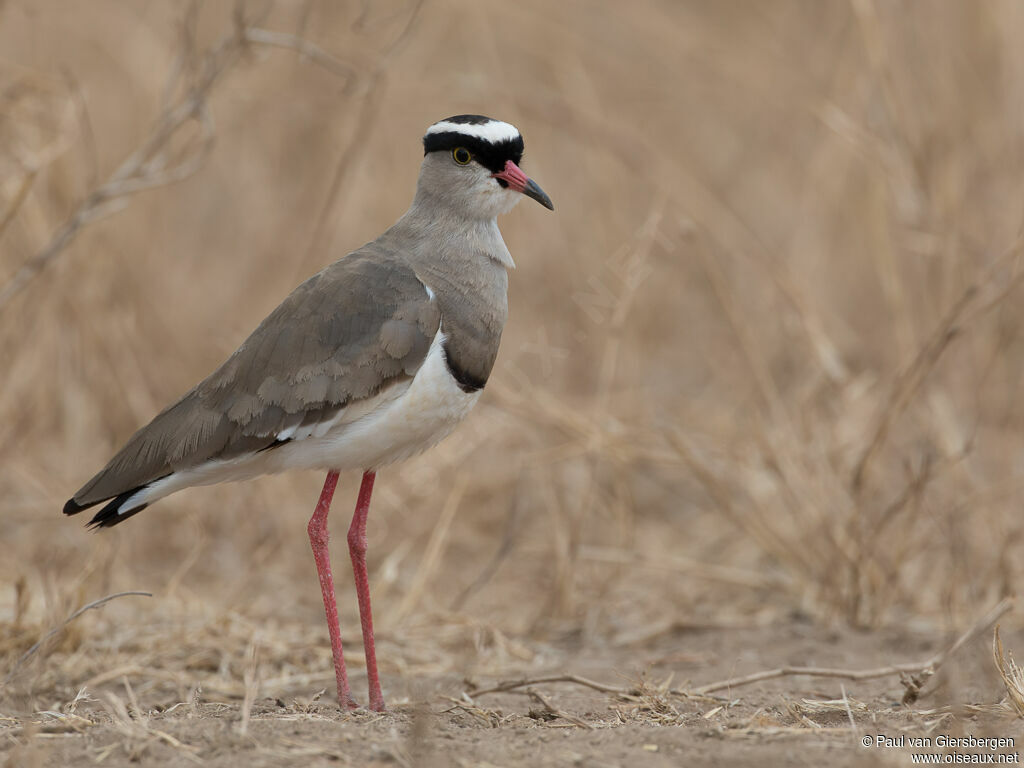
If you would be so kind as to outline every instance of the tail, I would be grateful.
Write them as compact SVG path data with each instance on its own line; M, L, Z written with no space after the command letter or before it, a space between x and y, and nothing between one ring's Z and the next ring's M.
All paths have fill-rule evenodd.
M194 389L176 403L158 414L149 424L138 430L106 465L68 500L63 509L64 515L73 515L89 508L106 503L87 524L88 528L111 527L135 515L160 498L181 487L169 488L162 481L175 474L175 457L184 451L183 446L195 447L201 435L210 433L210 426L203 420L208 414L202 411L197 412L197 402Z
M63 508L63 513L68 516L73 515L107 501L109 502L99 510L86 526L91 529L114 526L142 511L148 506L148 502L144 500L144 492L152 483L148 483L129 490L115 497L91 501L81 505L73 498L67 501Z
M109 462L63 506L64 515L73 515L97 505L105 504L86 525L91 528L114 526L142 511L149 505L174 492L193 485L203 485L260 474L243 468L246 461L288 441L277 437L287 423L302 424L306 412L289 413L279 406L265 406L258 417L267 421L267 425L242 427L228 416L229 406L217 401L203 402L198 386L160 413L147 425L136 432Z

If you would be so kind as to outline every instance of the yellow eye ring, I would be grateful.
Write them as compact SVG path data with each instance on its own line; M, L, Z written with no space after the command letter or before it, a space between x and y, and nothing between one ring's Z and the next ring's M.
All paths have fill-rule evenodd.
M452 152L453 160L459 165L468 165L473 158L471 153L465 147L456 147Z

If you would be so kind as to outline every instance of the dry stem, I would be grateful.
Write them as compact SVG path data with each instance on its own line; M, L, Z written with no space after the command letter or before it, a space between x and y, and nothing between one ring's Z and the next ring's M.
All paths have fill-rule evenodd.
M856 463L851 482L851 486L855 493L862 489L865 475L870 461L886 439L893 423L906 409L953 339L958 333L965 318L973 319L1005 299L1022 278L1024 273L1018 273L1008 281L1001 280L1001 268L1013 262L1024 245L1024 237L1016 241L991 264L976 281L969 285L939 323L926 343L921 347L912 363L895 381L886 404L879 417L870 439ZM987 289L1004 282L1002 289L976 312L968 314L973 301Z
M107 603L120 597L136 595L141 596L152 597L152 593L141 591L126 591L109 595L80 607L58 626L52 629L24 653L13 666L5 678L3 683L8 684L24 663L39 650L39 648L74 620L91 609L98 608Z
M1007 657L1004 651L999 632L999 627L997 624L993 632L993 656L995 664L1006 689L1010 704L1019 717L1024 717L1024 670L1016 663L1011 654Z
M0 311L67 247L83 227L120 209L125 199L138 193L185 180L200 168L212 146L214 135L213 121L207 110L207 101L214 86L237 62L248 45L260 45L292 49L336 75L349 76L354 72L353 66L337 59L310 42L294 35L250 27L241 13L235 13L236 28L221 38L206 54L194 80L179 98L165 106L149 135L135 151L125 159L105 183L92 190L54 234L47 245L26 261L0 290ZM201 128L200 143L179 160L172 159L171 142L184 126L191 121L197 121ZM179 63L171 72L168 91L173 90L173 84L186 66ZM21 201L17 200L4 216L3 227L17 211Z

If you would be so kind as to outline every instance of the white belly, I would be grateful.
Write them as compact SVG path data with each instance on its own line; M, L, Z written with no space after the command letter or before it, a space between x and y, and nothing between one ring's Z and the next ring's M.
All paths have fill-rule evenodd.
M423 364L409 383L395 386L374 398L343 409L336 421L320 435L292 441L269 452L281 464L280 468L360 469L371 470L408 458L434 445L450 434L467 415L482 392L465 393L449 373L442 346L445 336L439 331L433 340Z

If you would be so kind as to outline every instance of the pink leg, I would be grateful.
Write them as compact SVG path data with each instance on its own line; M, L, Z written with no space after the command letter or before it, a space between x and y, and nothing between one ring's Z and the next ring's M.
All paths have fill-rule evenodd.
M327 518L338 478L338 472L332 470L328 474L314 513L310 520L307 528L317 568L331 641L336 677L338 700L342 707L353 709L358 706L351 696L343 654L337 611L335 593L328 548L329 534L327 526Z
M368 679L370 709L377 711L384 711L385 707L379 680L376 661L370 596L365 556L367 549L366 524L375 476L375 472L366 472L363 476L356 507L348 534L349 549L352 562L360 613Z

